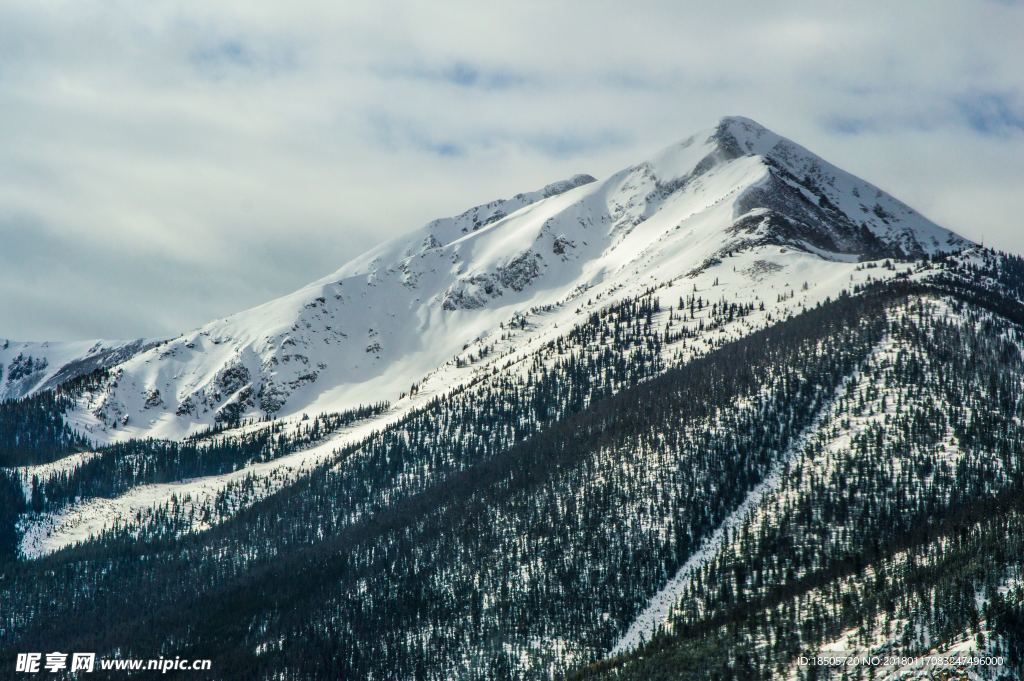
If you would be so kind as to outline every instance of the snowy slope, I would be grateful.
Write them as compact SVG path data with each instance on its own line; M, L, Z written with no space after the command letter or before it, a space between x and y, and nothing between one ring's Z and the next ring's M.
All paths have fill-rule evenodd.
M912 264L862 267L859 262L963 249L971 244L932 223L894 199L746 119L731 118L601 182L586 175L430 223L410 235L382 245L297 292L161 343L118 364L104 389L84 396L70 420L100 442L139 436L182 437L225 417L270 415L294 425L301 415L390 400L390 411L308 449L223 476L138 487L116 498L87 501L55 516L26 520L23 548L28 556L47 553L177 497L203 504L250 472L268 481L264 494L291 483L339 447L478 377L524 362L603 306L653 289L665 303L693 295L757 307L751 315L718 329L700 333L684 347L666 345L666 362L680 362L865 282L911 272Z
M959 250L969 244L876 188L852 176L745 118L725 118L717 125L599 182L585 175L431 223L407 236L382 245L293 294L202 327L120 362L106 388L85 398L71 420L101 442L145 435L177 438L221 420L335 410L382 400L395 401L415 383L442 372L467 345L494 334L501 324L529 311L567 304L573 296L620 296L647 286L707 273L732 256L768 249L773 253L800 253L816 262L835 263ZM770 260L756 259L744 266L755 269L759 281L772 276L788 282L792 275Z
M67 380L94 370L119 364L155 343L141 339L128 341L19 342L0 338L0 400L17 399L60 384Z
M524 328L509 326L470 342L457 356L461 362L449 361L424 376L415 395L398 400L388 411L340 431L309 448L226 474L159 484L143 484L115 497L87 499L54 514L26 515L21 527L24 533L21 548L27 558L45 555L118 525L123 526L169 503L197 508L196 518L223 493L235 498L232 488L250 475L263 481L255 496L232 500L232 513L290 484L335 456L339 448L361 441L373 431L385 429L433 399L495 372L508 373L520 371L539 357L546 364L551 363L549 343L565 334L587 316L621 298L639 295L651 289L667 305L653 320L658 327L666 326L674 312L667 308L669 302L699 294L709 304L694 320L684 321L676 314L675 328L697 329L709 319L710 302L717 299L755 307L751 313L712 331L710 327L685 343L667 344L662 351L665 364L683 362L750 333L866 282L915 272L913 265L901 265L890 270L873 263L834 262L801 251L762 245L727 258L726 264L689 276L661 282L650 276L634 276L631 281L576 290L554 305L534 308L518 317ZM22 479L48 476L53 468L65 469L79 462L71 457L51 464L20 469ZM302 423L300 416L276 420L288 430ZM196 523L193 530L207 529L208 523ZM481 359L483 348L491 350Z

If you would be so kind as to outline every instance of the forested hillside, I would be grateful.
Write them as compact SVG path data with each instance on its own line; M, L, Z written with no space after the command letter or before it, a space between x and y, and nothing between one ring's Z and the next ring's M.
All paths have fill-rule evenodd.
M727 543L690 575L678 596L667 628L632 655L587 667L572 676L581 679L772 678L840 678L844 671L798 666L796 658L831 651L912 657L953 653L1006 657L1005 664L984 669L955 664L945 672L970 670L981 678L1020 678L1024 670L1022 502L1024 498L1024 433L1020 425L1024 379L1021 327L955 298L916 298L899 313L890 312L886 339L848 392L830 408L828 418L798 455L789 461L775 489L731 532ZM884 672L863 666L841 678L881 678ZM910 673L916 665L890 665L887 674Z
M308 477L193 535L195 507L166 508L95 541L31 562L8 563L3 582L5 640L18 647L47 646L216 658L224 678L302 678L341 672L343 678L546 678L549 674L620 678L695 678L768 678L799 674L792 657L842 637L866 647L894 640L922 652L968 638L984 649L1017 655L1019 538L1012 538L1024 489L1024 453L1019 425L1021 361L1016 323L973 303L976 285L960 286L967 271L955 269L938 283L885 284L830 302L677 367L662 367L664 335L653 323L664 310L655 293L607 309L548 349L559 359L496 375L428 406L334 457ZM680 588L670 630L636 653L600 663L648 602L757 487L760 499ZM44 488L52 504L73 480L89 479L83 471ZM146 447L136 442L111 460L128 460ZM1018 305L1005 296L999 306L1013 315ZM984 277L992 301L997 278ZM696 660L715 659L711 672Z

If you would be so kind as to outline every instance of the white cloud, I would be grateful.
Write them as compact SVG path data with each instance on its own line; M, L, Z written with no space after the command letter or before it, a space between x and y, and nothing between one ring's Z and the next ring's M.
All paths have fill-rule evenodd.
M170 334L287 291L333 269L366 247L436 217L579 172L604 175L729 114L748 115L891 191L947 227L1006 249L1024 251L1013 196L1024 178L1024 78L1019 47L1024 6L1009 2L718 3L689 8L686 3L467 3L51 2L3 3L0 12L0 264L2 336L41 338Z

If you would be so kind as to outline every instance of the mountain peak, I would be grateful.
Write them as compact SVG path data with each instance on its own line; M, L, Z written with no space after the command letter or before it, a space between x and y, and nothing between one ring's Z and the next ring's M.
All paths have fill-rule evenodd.
M752 154L757 155L768 155L778 143L786 140L762 125L751 119L740 116L726 116L721 119L715 129L713 137L722 150L735 157Z
M766 129L764 126L751 118L739 115L724 115L719 120L718 126L721 127L723 126L738 125L748 126L762 129Z
M571 323L576 306L558 307L587 290L587 297L607 301L655 282L717 275L726 260L743 287L759 281L763 272L799 267L849 273L838 264L885 258L903 259L959 250L971 244L933 223L878 188L843 171L749 118L727 115L715 125L601 181L581 174L442 218L359 256L328 276L293 293L201 328L117 363L123 377L105 384L87 412L75 416L99 438L142 436L176 437L223 420L352 408L370 396L389 400L408 388L411 377L459 374L461 352L528 310L561 310L557 328ZM13 356L5 360L7 385L27 370L28 360ZM32 368L39 372L41 351L33 350ZM69 363L51 354L45 357L53 367Z
M748 117L733 115L728 115L720 118L716 126L716 130L720 132L727 132L733 134L740 132L747 134L759 135L772 132L768 128Z
M726 183L721 194L733 207L734 224L728 232L745 244L775 243L843 257L873 258L880 257L906 258L960 250L972 243L932 222L881 189L842 170L802 146L774 132L754 120L741 116L724 116L712 127L662 151L647 163L662 186L682 189ZM732 242L724 247L727 252L735 246Z
M714 127L702 130L662 150L647 162L661 179L666 181L704 173L714 167L751 155L768 156L779 143L786 140L752 119L741 116L723 116Z

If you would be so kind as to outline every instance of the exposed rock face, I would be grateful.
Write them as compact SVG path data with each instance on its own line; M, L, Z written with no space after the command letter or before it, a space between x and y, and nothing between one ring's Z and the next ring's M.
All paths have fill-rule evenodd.
M37 358L20 354L10 362L7 375L9 381L21 381L45 370L48 365L48 361L44 358Z

